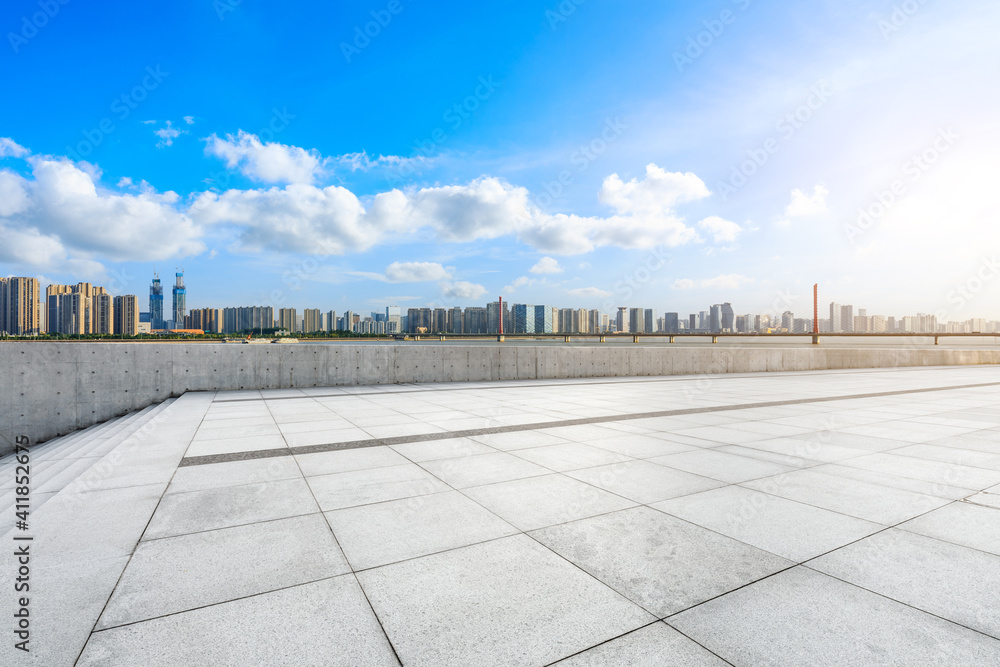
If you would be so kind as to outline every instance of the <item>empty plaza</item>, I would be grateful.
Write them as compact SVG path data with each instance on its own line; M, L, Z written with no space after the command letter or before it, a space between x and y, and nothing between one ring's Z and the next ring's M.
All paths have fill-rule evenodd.
M362 386L190 393L32 448L31 652L17 658L47 665L311 664L330 665L1000 665L1000 369L989 366ZM6 516L13 516L14 486L8 474L2 488Z

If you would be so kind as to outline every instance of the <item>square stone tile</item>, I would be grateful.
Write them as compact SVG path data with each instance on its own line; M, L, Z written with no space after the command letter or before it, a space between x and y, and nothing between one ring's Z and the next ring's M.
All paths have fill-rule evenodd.
M651 507L796 562L802 562L882 529L882 525L736 486L730 486L661 502Z
M400 465L409 463L410 461L387 446L368 447L304 454L297 454L296 457L303 473L306 477L359 470Z
M808 504L886 525L893 525L946 504L947 500L934 496L917 493L809 470L801 470L773 477L746 482L742 486Z
M598 466L630 460L630 457L601 448L579 443L565 443L540 447L517 450L514 455L555 471L564 471Z
M475 441L469 438L449 438L447 439L400 444L389 446L394 450L410 460L416 462L462 457L497 452L494 448Z
M288 447L282 435L262 435L194 441L190 444L185 453L185 457L203 456L250 451L256 451L272 449L284 449Z
M649 623L654 617L523 534L367 570L357 575L404 665L443 667L451 665L504 666L517 664L543 665L578 652Z
M771 574L791 565L790 561L646 507L638 507L534 531L530 534L550 548L632 600L662 618Z
M552 471L505 452L495 453L449 459L430 461L420 464L428 471L454 488L462 488L547 474Z
M727 663L664 623L656 622L554 664L554 667L606 667L616 665L627 665L631 667L659 667L665 665L672 665L688 667L724 667Z
M430 494L450 490L448 486L426 471L411 462L401 465L345 472L311 477L307 480L322 510L327 511Z
M898 529L889 529L809 562L809 567L1000 639L1000 556L987 553Z
M821 464L821 462L813 459L807 459L791 455L753 448L749 446L729 445L723 445L713 448L716 451L723 452L774 463L788 467L801 469L813 467Z
M535 431L514 431L516 432L501 433L471 436L471 439L502 451L506 451L569 442L566 438L558 437L547 432Z
M279 481L209 489L163 496L143 536L145 540L167 537L314 513L320 511L304 479L292 479Z
M976 504L959 502L950 504L899 525L901 529L976 549L1000 556L1000 510Z
M996 665L1000 659L1000 641L804 567L799 566L669 618L669 624L734 665L780 665L808 667L854 665L930 665L955 667Z
M675 442L658 437L642 435L624 435L587 441L586 444L622 454L634 458L648 458L690 451L696 451L700 448Z
M175 613L350 572L349 566L322 514L309 515L142 542L136 550L104 611L97 626L98 630Z
M465 489L464 493L520 529L525 531L636 506L634 502L563 475L555 474L510 481Z
M353 575L345 575L94 633L76 665L142 665L146 667L172 667L178 665L248 665L257 664L294 666L320 664L346 667L400 665Z
M789 437L761 440L746 444L745 447L812 460L823 462L834 462L870 454L868 450L846 447L830 443L820 434L812 438L805 436Z
M918 458L952 464L984 468L996 471L1000 470L1000 453L994 453L951 447L947 447L930 444L909 445L892 451L893 454Z
M955 464L945 463L886 453L879 453L845 460L841 464L853 467L857 467L873 471L900 475L946 485L978 490L1000 483L1000 471L996 471Z
M297 464L292 455L262 459L217 463L177 468L167 490L167 494L203 490L225 486L232 486L298 478L302 476Z
M950 500L955 500L963 498L970 494L970 490L911 478L836 464L826 464L812 468L814 472L846 478L916 493L929 495Z
M650 461L676 469L729 483L736 483L793 470L793 468L774 463L709 449L704 449L652 458Z
M330 512L326 514L339 542L352 566L357 571L510 535L519 532L515 528L456 490L401 500L367 505Z
M723 486L723 482L677 470L643 460L636 460L626 462L568 472L569 476L601 488L639 503L645 504Z

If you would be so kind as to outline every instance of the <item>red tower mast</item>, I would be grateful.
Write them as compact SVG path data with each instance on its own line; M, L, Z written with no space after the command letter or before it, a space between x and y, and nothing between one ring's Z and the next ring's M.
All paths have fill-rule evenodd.
M814 306L813 329L813 334L818 333L818 284L814 284Z

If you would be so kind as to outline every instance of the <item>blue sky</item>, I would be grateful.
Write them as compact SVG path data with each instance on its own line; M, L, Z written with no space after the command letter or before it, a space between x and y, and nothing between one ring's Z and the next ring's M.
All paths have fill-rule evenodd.
M191 307L259 304L364 311L385 307L480 305L501 295L512 301L611 310L621 305L692 313L726 299L741 314L790 309L808 315L812 283L819 282L822 302L836 301L891 315L935 312L943 319L1000 318L996 176L1000 6L980 2L900 1L535 2L469 3L409 0L339 3L216 0L136 3L14 0L0 8L0 77L0 274L37 275L44 282L92 281L144 299L153 270L165 278L184 267Z

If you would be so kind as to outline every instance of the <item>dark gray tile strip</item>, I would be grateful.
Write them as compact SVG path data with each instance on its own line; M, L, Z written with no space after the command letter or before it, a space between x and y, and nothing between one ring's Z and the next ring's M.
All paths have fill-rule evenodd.
M1000 386L1000 382L983 383L880 392L727 405L593 417L485 428L350 441L284 448L191 457L185 457L178 466L185 467L218 463L381 446L543 429L550 428L706 413L847 400L852 400L996 386Z

